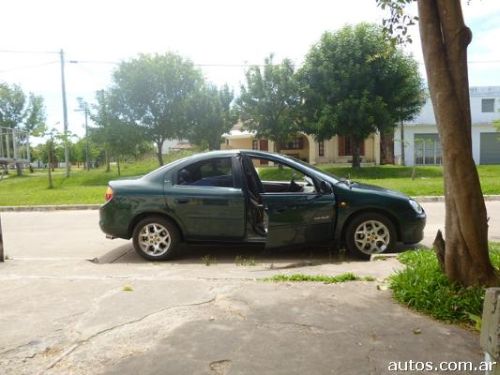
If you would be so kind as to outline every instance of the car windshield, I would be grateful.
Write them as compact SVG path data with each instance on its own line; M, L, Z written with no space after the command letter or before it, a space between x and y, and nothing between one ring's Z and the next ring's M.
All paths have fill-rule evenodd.
M157 176L158 173L161 173L167 169L171 169L170 168L179 164L191 157L189 156L174 161L165 165L162 166L154 170L143 176L143 178L147 179L153 177Z
M325 175L333 179L337 182L341 181L342 179L335 175L320 169L310 164L292 156L287 155L283 155L284 157L304 166L317 172L320 174Z

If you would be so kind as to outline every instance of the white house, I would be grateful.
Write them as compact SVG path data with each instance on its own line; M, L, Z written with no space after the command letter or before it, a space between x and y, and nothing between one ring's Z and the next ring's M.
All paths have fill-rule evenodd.
M500 86L487 86L485 87L470 87L470 94L472 129L472 139L473 157L476 164L500 164L500 131L493 126L493 121L500 119ZM433 165L442 163L441 151L435 119L431 102L429 97L418 116L414 120L403 125L404 152L406 165ZM395 132L394 145L396 161L401 163L401 136L400 127Z

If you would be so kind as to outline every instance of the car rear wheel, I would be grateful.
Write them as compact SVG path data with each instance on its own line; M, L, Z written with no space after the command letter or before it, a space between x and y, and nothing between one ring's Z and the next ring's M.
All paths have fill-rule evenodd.
M179 232L176 226L168 220L158 216L152 216L144 219L137 223L134 229L133 236L133 244L137 253L147 260L163 260L170 259L174 257L179 246L180 238Z
M388 251L393 250L396 242L396 234L393 223L383 215L375 213L366 213L358 216L351 221L346 230L346 246L349 253L358 258L363 259L370 259L372 254L379 254Z

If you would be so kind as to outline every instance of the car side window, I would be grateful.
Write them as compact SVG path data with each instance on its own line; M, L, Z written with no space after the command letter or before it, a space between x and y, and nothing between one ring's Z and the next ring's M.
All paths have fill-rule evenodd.
M225 158L217 158L201 161L187 166L178 171L177 176L177 185L199 186L220 187L234 187L234 181L232 167L232 159L227 157Z
M317 192L315 187L314 180L297 169L285 164L274 162L270 163L268 160L257 158L252 158L253 163L259 177L266 193L300 193L313 194Z

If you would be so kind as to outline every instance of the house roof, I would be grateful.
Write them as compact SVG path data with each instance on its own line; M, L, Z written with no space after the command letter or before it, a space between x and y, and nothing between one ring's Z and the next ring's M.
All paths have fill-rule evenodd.
M222 135L223 138L230 139L243 139L255 136L255 132L246 130L243 129L243 125L240 121L233 126L229 132Z

